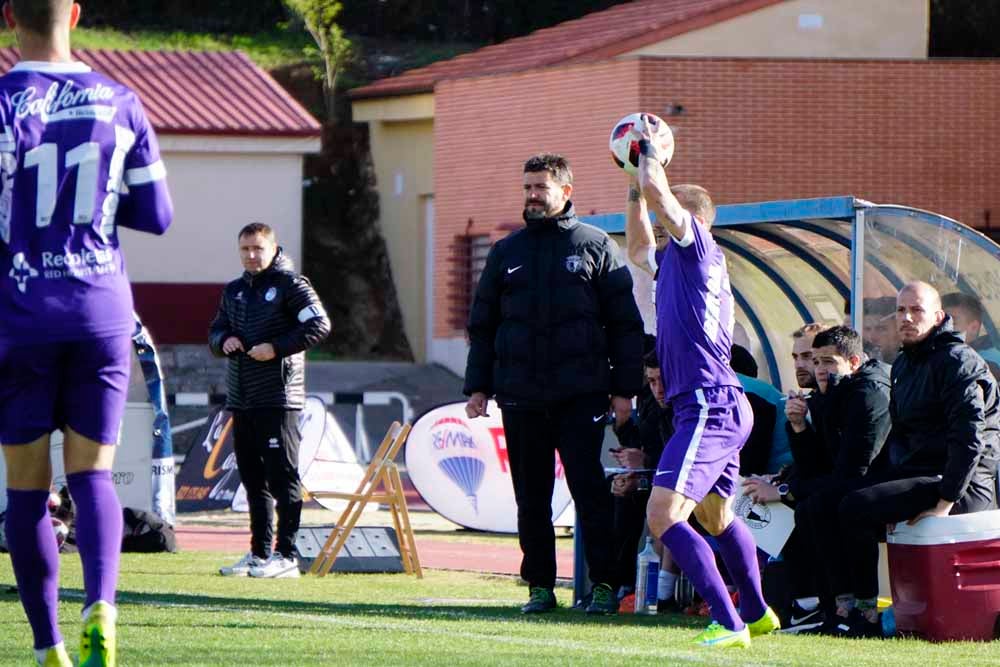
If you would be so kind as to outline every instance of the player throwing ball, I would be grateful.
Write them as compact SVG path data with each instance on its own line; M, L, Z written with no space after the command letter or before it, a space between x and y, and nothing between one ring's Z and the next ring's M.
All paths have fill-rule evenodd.
M82 667L115 665L116 594L123 515L110 474L127 392L134 325L132 295L117 237L118 225L158 234L170 225L172 209L156 138L134 92L71 58L70 33L79 20L81 6L68 0L11 0L3 5L3 17L16 34L22 60L0 79L0 436L7 469L7 540L20 597L32 631L39 665L72 666L57 625L59 555L47 508L51 479L49 433L61 428L67 484L76 507L76 537L83 568L85 595L79 663Z
M657 275L655 297L658 353L666 398L673 405L675 434L667 442L655 474L646 516L652 534L658 535L711 609L713 623L695 639L703 647L749 647L751 636L772 632L779 627L778 617L763 601L754 540L747 527L731 512L739 468L739 453L754 423L751 408L729 363L734 323L734 306L725 257L710 233L716 210L706 189L691 184L670 188L662 165L666 161L655 146L656 120L648 119L639 137L640 156L637 178L631 181L626 212L627 243L632 261ZM740 593L740 612L735 608L718 569L712 547L687 523L692 512L717 542L724 561ZM670 237L665 247L657 250L646 206L652 209Z

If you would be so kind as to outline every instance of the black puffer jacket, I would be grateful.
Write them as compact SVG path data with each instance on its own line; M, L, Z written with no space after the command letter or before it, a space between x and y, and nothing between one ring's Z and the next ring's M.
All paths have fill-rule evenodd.
M957 502L971 484L980 489L989 489L994 482L1000 442L997 385L982 357L965 344L948 318L924 340L914 346L904 347L892 366L891 414L892 427L887 444L890 469L907 476L942 475L940 494L943 500Z
M594 393L632 397L642 385L643 326L632 292L632 282L616 244L601 230L579 222L570 203L559 217L528 222L526 227L497 242L491 249L477 289L468 324L470 343L464 390L467 395L480 391L508 407L540 406Z
M828 388L824 419L822 425L823 435L822 439L832 463L832 477L843 480L860 478L866 474L882 450L891 426L889 411L890 391L889 366L875 359L867 360L853 375L833 379L833 384Z
M242 277L229 283L224 290L218 313L210 328L209 345L214 355L223 356L222 345L230 336L236 336L247 351L259 343L272 343L276 354L275 359L265 362L255 361L242 351L228 356L226 408L238 410L257 408L303 409L305 402L304 375L304 351L325 339L330 331L330 322L320 301L308 280L295 272L291 261L280 250L270 266L258 274L243 273Z

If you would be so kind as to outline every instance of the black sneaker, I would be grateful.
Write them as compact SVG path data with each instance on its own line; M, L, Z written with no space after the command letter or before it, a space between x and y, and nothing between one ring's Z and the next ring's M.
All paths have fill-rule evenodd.
M864 613L855 607L850 613L847 619L848 629L844 636L848 638L860 639L865 638L883 638L882 626L877 614L875 621L870 621Z
M835 613L831 615L819 626L811 630L804 631L800 634L816 634L834 637L855 639L860 638L882 638L882 632L880 622L870 622L858 609L852 609L847 617Z
M787 623L780 632L794 634L811 631L822 626L826 620L826 616L823 610L818 606L812 610L806 610L800 606L796 600L792 604L790 613Z
M557 602L554 593L551 589L540 587L530 587L529 600L521 609L522 614L531 614L547 612L557 607Z
M618 603L610 585L603 583L599 583L594 586L592 590L592 599L586 610L586 614L616 614L618 610Z
M671 613L682 614L683 612L683 607L679 604L675 598L672 597L667 599L659 599L657 602L657 614Z

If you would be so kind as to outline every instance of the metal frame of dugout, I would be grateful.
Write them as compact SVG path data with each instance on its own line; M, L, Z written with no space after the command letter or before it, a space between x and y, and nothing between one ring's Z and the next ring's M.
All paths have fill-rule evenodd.
M850 324L865 337L868 318L885 316L869 306L879 297L894 297L902 285L913 280L924 280L936 286L941 293L962 292L976 297L984 306L984 333L1000 348L996 322L1000 321L1000 245L966 225L945 216L905 206L875 204L850 196L786 200L718 206L713 234L726 255L737 310L736 320L745 344L760 364L760 377L782 390L795 386L790 360L792 331L809 321L833 324L844 322L848 305L861 303L862 308L850 308ZM624 239L624 213L581 217L582 221Z
M983 333L1000 349L996 322L1000 321L1000 245L973 229L946 216L904 206L874 204L851 196L718 205L713 234L727 256L739 332L735 337L760 363L760 377L782 390L795 386L791 357L791 333L806 322L842 323L849 313L851 326L865 337L872 322L888 317L876 304L880 297L893 297L905 283L920 279L936 286L941 293L962 292L976 297L983 304ZM580 217L584 221L624 240L624 213ZM582 557L575 558L574 571L575 600L582 599L586 585L586 567ZM574 536L575 554L582 556L579 525Z

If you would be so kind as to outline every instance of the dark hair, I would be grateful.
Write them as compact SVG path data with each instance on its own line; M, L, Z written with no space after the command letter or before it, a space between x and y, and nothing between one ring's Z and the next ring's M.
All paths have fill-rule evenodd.
M73 4L72 0L8 0L19 27L29 31L42 35L50 34L60 21L70 9Z
M531 157L525 162L523 171L525 173L548 172L554 181L560 185L571 185L573 182L573 175L568 160L559 154L541 153Z
M954 292L941 296L942 309L948 312L955 308L963 309L970 315L972 319L983 322L983 305L977 298L971 295L959 292Z
M864 358L864 351L860 334L849 327L843 326L834 326L818 333L813 340L812 347L817 348L829 346L833 346L839 355L847 359L853 356Z
M819 323L808 323L793 331L791 335L793 339L803 338L809 335L815 335L824 330L826 326Z
M758 365L750 352L744 347L734 343L731 348L731 355L730 366L734 372L757 379L759 370Z
M653 349L645 354L643 357L643 364L645 368L655 369L659 369L660 367L657 353L655 349Z
M671 187L671 191L677 199L681 206L691 213L701 218L710 226L714 223L716 215L716 208L712 199L706 189L700 186L691 184L679 184Z
M254 222L246 225L241 229L238 235L238 239L241 239L245 236L250 236L260 234L268 237L271 241L276 242L276 236L272 228L267 224L258 222Z

